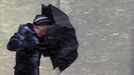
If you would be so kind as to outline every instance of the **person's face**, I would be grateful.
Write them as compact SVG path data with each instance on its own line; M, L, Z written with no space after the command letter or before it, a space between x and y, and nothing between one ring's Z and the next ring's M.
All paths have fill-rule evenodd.
M49 27L47 25L43 25L35 26L36 25L33 26L34 32L38 35L36 36L40 37L46 34L46 29Z

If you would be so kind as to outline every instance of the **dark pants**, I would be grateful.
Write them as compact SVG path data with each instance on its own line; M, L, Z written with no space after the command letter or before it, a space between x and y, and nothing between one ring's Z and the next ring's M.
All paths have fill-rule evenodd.
M16 64L14 68L15 69L14 74L15 75L39 75L39 68L40 64L41 52L40 50L36 50L32 51L28 50L30 51L26 50L28 51L17 51L16 54Z

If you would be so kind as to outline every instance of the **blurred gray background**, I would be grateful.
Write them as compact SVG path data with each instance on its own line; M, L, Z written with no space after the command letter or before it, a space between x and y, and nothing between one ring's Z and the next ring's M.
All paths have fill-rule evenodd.
M79 42L79 49L78 47L79 56L75 62L60 75L134 75L133 70L134 72L134 65L133 67L134 61L134 53L133 49L134 45L133 41L134 37L134 25L133 27L134 20L133 15L134 9L134 0L60 0L60 9L62 10L69 15L71 23L72 23L76 30L76 34ZM0 24L1 22L0 29L0 61L0 75L13 75L13 67L15 64L15 52L8 51L6 48L7 43L10 38L17 30L19 25L24 23L31 22L35 16L35 15L40 13L41 11L41 3L47 4L52 3L50 4L54 4L55 0L0 0ZM52 65L50 60L47 56L47 58L42 57L41 60L41 64L40 69L41 75L51 75L52 69Z

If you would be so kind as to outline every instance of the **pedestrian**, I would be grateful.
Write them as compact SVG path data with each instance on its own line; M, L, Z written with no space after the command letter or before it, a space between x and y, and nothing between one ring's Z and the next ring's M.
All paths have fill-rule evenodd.
M17 32L15 32L13 36L11 36L7 45L7 49L11 51L15 51L16 53L16 62L14 68L14 75L39 75L40 71L39 73L40 59L42 54L45 57L50 57L50 59L51 59L54 71L53 71L56 75L60 75L61 71L62 72L74 62L78 55L77 51L78 45L78 41L77 41L75 33L74 28L69 27L68 29L66 26L64 28L62 24L61 26L57 23L56 25L56 19L54 24L48 16L41 14L39 14L34 18L33 23L29 23L23 24L20 25ZM50 7L54 10L57 9L53 6L51 5L47 6ZM53 18L55 16L54 14ZM48 7L47 9L49 9ZM52 10L51 12L53 12ZM57 12L56 13L57 15ZM59 14L60 16L60 13ZM51 15L52 17L52 14ZM63 22L62 23L63 25Z

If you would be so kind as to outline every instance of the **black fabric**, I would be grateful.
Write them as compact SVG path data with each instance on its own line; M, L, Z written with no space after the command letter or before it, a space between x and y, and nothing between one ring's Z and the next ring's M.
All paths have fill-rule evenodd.
M14 75L39 75L39 68L40 64L41 52L40 50L34 50L30 51L30 48L28 52L28 50L26 51L27 50L23 51L25 50L17 51L16 52L16 63L14 67L15 71L14 70Z
M43 4L42 5L42 9L41 14L47 16L51 22L52 25L54 22L55 22L50 8L47 8L49 7Z
M76 33L74 28L72 24L70 23L69 18L66 13L65 13L59 9L54 6L50 4L47 6L43 4L42 5L42 15L48 15L48 19L49 17L53 22L54 27L50 28L49 32L48 30L48 35L51 36L55 36L53 37L58 38L58 47L55 51L55 49L52 51L50 52L55 52L55 54L54 54L51 56L50 56L53 66L53 68L56 68L58 66L61 72L65 70L67 68L75 61L78 56L78 52L77 51L79 44L77 40ZM56 48L55 46L54 48Z

